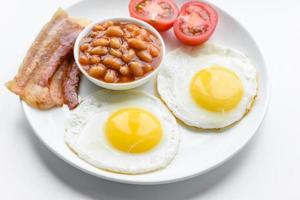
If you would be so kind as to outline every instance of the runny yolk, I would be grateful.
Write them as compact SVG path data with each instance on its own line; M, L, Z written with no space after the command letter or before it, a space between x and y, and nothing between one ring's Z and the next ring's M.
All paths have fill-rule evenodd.
M224 67L212 66L207 68L200 70L193 78L190 84L190 92L192 97L197 104L201 107L213 112L223 112L231 110L237 106L241 100L244 94L244 90L242 82L236 73Z
M105 132L107 138L110 144L115 148L121 151L129 153L142 153L150 150L159 144L163 134L162 127L159 120L151 113L143 109L137 108L125 108L117 111L111 115L106 123Z

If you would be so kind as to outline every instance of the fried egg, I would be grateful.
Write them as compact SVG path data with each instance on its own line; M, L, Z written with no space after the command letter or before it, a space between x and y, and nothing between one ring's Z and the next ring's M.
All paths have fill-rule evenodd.
M134 91L126 91L120 92L114 91L102 90L91 95L84 99L77 109L72 113L68 122L65 134L65 142L81 159L94 166L106 170L120 173L131 174L139 174L154 171L167 166L175 156L179 145L179 130L176 120L166 107L163 105L159 99L151 95L142 92Z
M257 94L257 71L248 58L239 51L216 44L211 43L207 43L198 47L181 47L170 52L165 59L157 80L157 86L158 92L163 100L174 114L178 118L186 124L190 126L207 129L214 129L226 127L240 120L251 108Z

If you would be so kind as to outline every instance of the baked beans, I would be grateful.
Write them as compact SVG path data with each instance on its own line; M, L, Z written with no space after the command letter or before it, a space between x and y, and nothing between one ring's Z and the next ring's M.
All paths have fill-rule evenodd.
M150 31L140 26L133 23L127 22L108 21L103 23L95 25L87 36L82 39L79 48L79 62L88 73L91 76L97 79L110 83L117 83L130 82L141 78L152 72L161 63L161 44L158 38Z

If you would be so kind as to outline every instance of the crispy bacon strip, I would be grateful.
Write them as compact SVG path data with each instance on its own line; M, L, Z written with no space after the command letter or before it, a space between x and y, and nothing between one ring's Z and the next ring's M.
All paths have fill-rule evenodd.
M53 53L48 62L48 65L44 70L40 77L39 82L38 84L42 86L47 86L49 83L49 81L59 66L66 57L70 52L73 48L74 43L81 30L77 30L75 31L70 33L70 34L62 36L62 37L60 40L60 45Z
M68 105L69 109L73 109L79 104L78 97L78 93L80 78L80 71L76 65L75 61L74 60L72 56L71 59L67 68L65 68L64 72L63 85L62 89L63 91L64 103Z
M51 87L50 81L57 70L66 58L66 57L72 50L75 39L83 27L80 23L69 17L67 13L61 9L59 9L48 23L44 26L28 51L18 72L14 79L6 84L7 88L21 97L25 101L32 106L41 109L46 109L61 105L61 101L56 100L56 95L53 100L53 94L58 93L53 88L58 88L53 86L52 91L50 93ZM56 80L55 75L53 80Z
M68 67L68 63L66 59L61 65L57 71L56 71L51 80L49 90L50 88L50 95L52 99L57 106L61 106L64 104L63 91L62 87L64 75L64 69Z

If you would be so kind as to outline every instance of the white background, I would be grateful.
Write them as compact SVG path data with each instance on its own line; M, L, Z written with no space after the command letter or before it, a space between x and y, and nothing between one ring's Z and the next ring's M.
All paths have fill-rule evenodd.
M244 25L253 36L259 45L266 60L272 86L270 106L264 121L254 138L239 154L222 166L206 174L187 181L157 186L142 186L128 185L110 182L93 177L75 169L58 158L39 142L26 120L17 97L11 93L4 87L4 83L15 75L17 69L25 53L37 32L59 6L65 7L76 2L71 0L53 0L49 1L27 0L11 0L7 1L1 0L0 5L0 138L0 199L6 200L15 199L41 199L45 200L60 199L82 199L135 200L140 199L147 200L214 199L246 200L261 199L277 199L300 200L300 50L300 1L294 0L261 1L257 0L242 1L238 0L210 0L229 13Z

